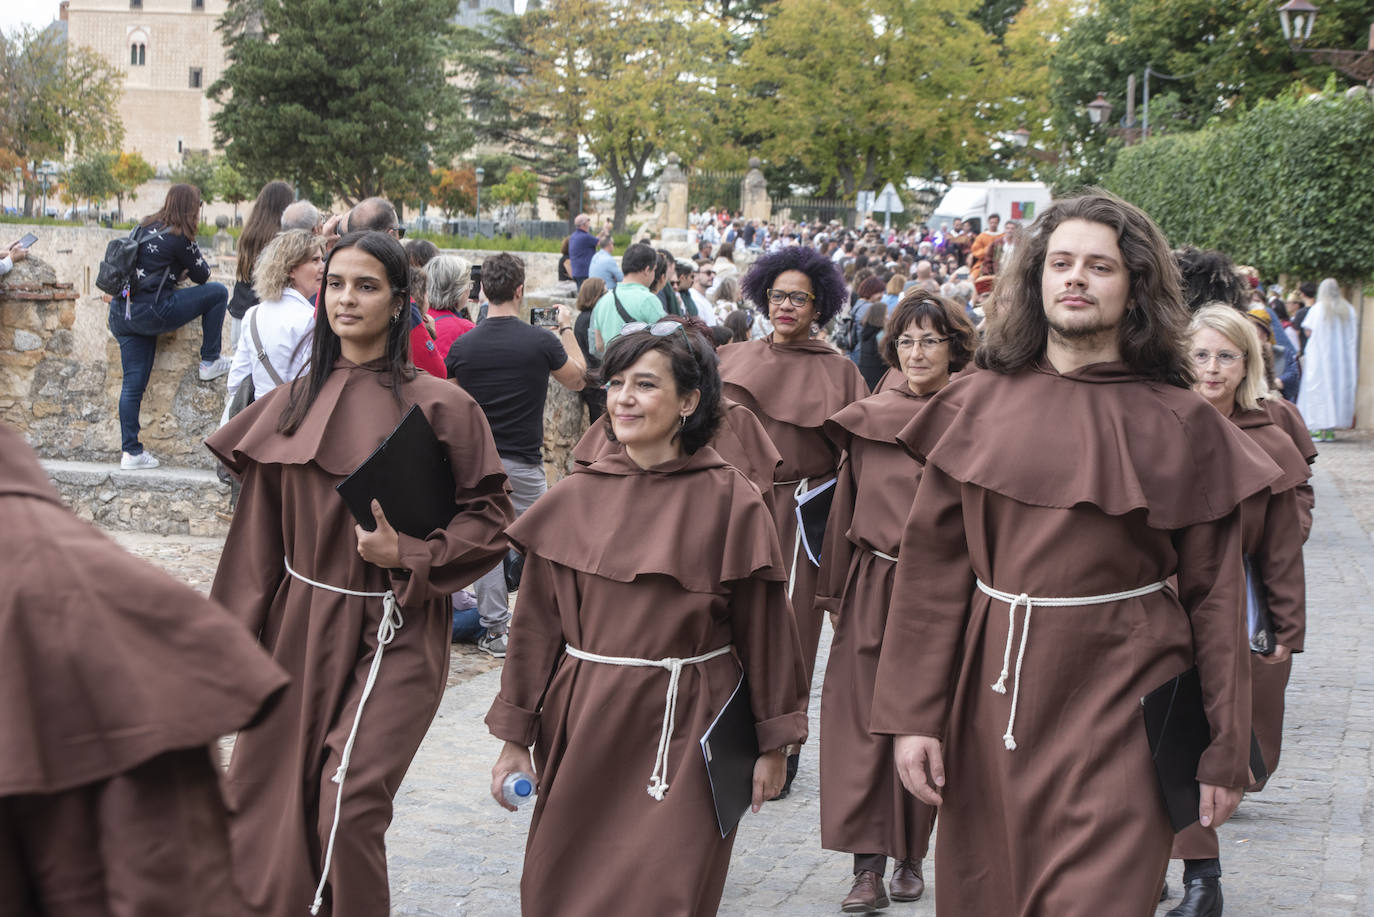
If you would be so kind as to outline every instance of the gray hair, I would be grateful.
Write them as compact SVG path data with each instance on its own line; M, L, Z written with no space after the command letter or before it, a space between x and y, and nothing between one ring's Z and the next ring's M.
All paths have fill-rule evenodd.
M298 229L312 232L321 224L321 214L317 207L307 200L302 199L294 202L287 206L281 216L281 229L286 230Z
M422 270L428 280L428 304L431 309L436 308L446 311L456 311L459 303L466 297L471 287L471 264L465 259L456 255L440 254L429 261Z
M394 206L386 198L372 197L362 201L350 211L347 224L349 231L370 230L384 232L389 232L398 228L399 220Z

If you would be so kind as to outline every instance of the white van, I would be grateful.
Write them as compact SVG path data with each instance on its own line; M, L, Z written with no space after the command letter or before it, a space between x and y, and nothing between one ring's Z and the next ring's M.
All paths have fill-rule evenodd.
M1004 227L1008 220L1016 219L1027 226L1052 200L1048 186L1039 182L1017 182L988 181L984 182L954 182L926 222L932 231L938 232L946 223L952 228L955 220L974 221L972 231L976 233L987 227L987 216L998 213Z

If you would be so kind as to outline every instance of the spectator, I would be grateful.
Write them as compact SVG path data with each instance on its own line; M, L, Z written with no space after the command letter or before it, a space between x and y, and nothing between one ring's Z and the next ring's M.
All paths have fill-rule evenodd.
M713 264L703 262L696 267L692 277L692 283L687 292L695 306L698 314L709 325L717 324L723 317L724 312L718 312L707 294L715 279L715 270Z
M855 347L846 354L857 365L859 361L859 341L868 311L876 304L881 306L886 287L879 277L870 275L862 280L856 289L856 299L852 309L852 315L855 328L860 330L860 334L855 335Z
M681 306L683 316L700 318L709 327L716 323L714 315L708 310L704 313L698 308L696 300L692 296L690 291L694 288L696 276L697 267L693 262L684 260L675 260L677 279L675 286L676 294Z
M455 342L447 358L451 376L481 405L511 486L511 498L518 518L547 488L542 458L544 408L550 375L568 390L577 391L584 386L585 365L579 350L566 351L564 342L573 343L571 311L559 305L557 336L521 320L518 313L525 294L525 265L514 256L504 252L485 259L481 279L490 304L486 320ZM499 566L475 581L480 619L486 631L478 646L498 659L505 656L510 615L504 570Z
M613 290L624 278L623 272L613 256L614 246L613 236L607 235L599 239L598 248L591 260L589 268L589 278L597 278L603 282L603 290Z
M281 230L281 222L284 211L294 198L291 186L282 181L272 181L263 186L253 205L238 242L237 251L236 281L228 307L230 318L230 345L236 346L239 338L241 321L248 309L259 301L253 291L253 270L260 254L273 237Z
M596 239L590 232L591 217L584 213L577 215L574 221L574 230L568 241L568 251L570 260L569 272L576 286L580 287L589 275L590 264L597 247Z
M281 214L281 230L301 229L317 235L322 235L322 217L317 207L307 200L302 199L289 204Z
M721 326L727 328L731 333L731 342L742 342L750 339L751 322L753 317L753 311L736 309L725 316Z
M657 252L645 243L634 243L626 249L621 262L624 279L616 288L604 294L594 307L591 320L594 336L589 342L593 344L593 352L598 356L604 354L607 345L625 323L632 321L654 322L665 314L662 303L650 288L657 272Z
M244 320L251 332L240 336L228 375L228 388L231 401L242 382L251 376L255 400L262 397L278 385L298 378L308 363L315 320L315 307L311 300L317 295L322 280L323 260L322 240L305 230L288 230L277 235L261 253L254 271L254 292L259 304L250 308Z
M1334 429L1352 427L1354 419L1357 367L1358 318L1353 306L1342 295L1338 284L1332 277L1322 281L1306 317L1304 330L1308 337L1304 360L1304 375L1298 398L1298 408L1315 438L1322 442L1335 440Z
M601 360L592 354L589 338L593 310L597 302L607 291L606 283L597 277L589 277L578 291L575 308L574 336L582 353L589 377L596 377L601 365ZM606 404L605 391L598 385L585 385L580 392L582 399L588 410L589 422L593 423L604 413Z
M921 260L916 263L914 287L918 288L937 295L940 289L940 284L934 278L930 260Z
M14 265L24 260L28 257L28 252L26 248L22 247L16 241L7 251L3 256L0 256L0 276L3 276L11 271Z
M470 263L464 258L454 255L438 255L424 264L423 273L427 280L427 300L428 312L435 324L435 342L437 351L446 363L454 343L463 335L473 330L475 324L461 314L467 306L472 283Z
M665 313L672 315L684 315L688 314L680 297L678 287L680 282L675 258L672 253L664 249L656 250L658 261L655 281L651 288L659 298Z
M738 268L734 259L735 245L730 242L724 242L719 247L714 265L717 286L725 278L729 276L738 276Z
M999 231L1000 215L994 213L988 217L988 229L978 234L971 244L969 255L971 270L971 276L974 280L982 273L996 274L996 266L993 262L996 243L1003 237Z
M569 248L570 236L564 238L560 247L560 256L557 267L557 280L560 282L573 280L569 270L570 265Z
M885 306L890 309L895 308L905 288L905 272L894 272L887 280L885 291L882 301Z
M859 325L858 333L857 364L870 391L874 390L888 369L882 353L883 333L888 311L883 301L879 300L870 303Z
M199 317L202 329L201 360L197 376L205 382L227 375L231 362L221 356L223 324L229 292L222 284L209 282L210 270L196 243L202 207L199 189L189 184L173 184L159 210L144 219L133 235L147 244L140 244L128 298L118 295L110 301L108 327L119 343L123 382L118 406L121 432L121 468L128 470L155 468L159 463L139 442L139 409L153 367L158 335L168 333ZM184 278L196 284L180 290L175 286Z

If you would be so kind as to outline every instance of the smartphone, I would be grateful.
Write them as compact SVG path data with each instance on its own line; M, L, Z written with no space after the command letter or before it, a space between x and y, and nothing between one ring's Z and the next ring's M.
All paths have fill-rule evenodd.
M469 292L469 302L475 302L479 301L481 290L481 263L472 265L470 270L471 284L471 288Z
M530 324L540 327L556 327L558 323L558 310L556 306L550 307L530 307Z
M11 246L11 248L17 247L22 248L27 250L29 248L37 241L38 237L33 233L28 233Z

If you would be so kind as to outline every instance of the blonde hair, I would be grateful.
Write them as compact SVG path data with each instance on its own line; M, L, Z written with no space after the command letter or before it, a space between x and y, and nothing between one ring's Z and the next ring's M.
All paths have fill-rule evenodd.
M324 247L322 238L306 230L294 229L281 232L271 239L261 252L253 269L253 291L261 302L279 301L290 281L290 273L299 265L309 260Z
M1235 393L1235 404L1243 411L1258 410L1260 402L1269 396L1270 391L1264 366L1262 347L1257 331L1245 315L1231 306L1217 302L1203 305L1193 316L1188 328L1189 340L1199 331L1205 328L1216 332L1227 338L1232 344L1243 351L1245 373Z

